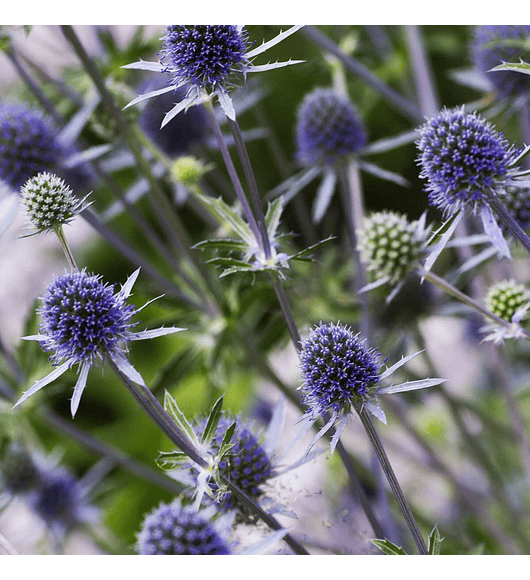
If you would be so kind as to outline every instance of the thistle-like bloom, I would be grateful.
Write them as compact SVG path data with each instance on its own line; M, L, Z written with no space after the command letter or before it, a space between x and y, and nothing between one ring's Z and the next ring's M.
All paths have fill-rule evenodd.
M418 160L421 167L420 177L426 180L430 204L451 215L465 207L474 207L487 201L493 190L505 181L510 165L516 154L503 135L499 133L484 119L476 113L466 113L462 108L444 109L420 128L420 136L417 144L420 154Z
M86 497L86 491L78 479L64 469L54 468L43 474L40 484L30 498L31 507L44 521L49 528L56 533L63 534L70 529L94 519L95 509L88 504Z
M487 75L497 93L502 97L517 96L528 92L530 88L530 80L527 75L500 71L488 72L493 68L505 62L518 62L522 59L528 61L528 51L523 48L522 44L530 35L530 25L484 25L475 27L472 48L472 53L474 64L479 70Z
M2 104L0 108L0 180L6 183L15 190L19 189L27 179L41 172L54 170L64 154L64 149L57 137L57 132L50 122L38 112L21 105L9 104Z
M259 499L264 493L263 484L272 476L273 470L271 459L260 444L258 439L251 430L238 419L229 416L221 418L212 444L211 451L218 450L229 427L235 422L235 430L231 440L233 446L227 454L223 456L218 465L219 472L233 482L248 495L254 499ZM219 506L222 511L226 511L237 508L243 508L228 490L223 496Z
M510 257L509 248L493 215L489 203L493 196L499 195L507 185L513 185L514 167L521 156L508 142L501 133L497 132L488 122L476 113L466 113L462 107L449 110L445 108L420 128L420 137L416 143L419 151L418 162L421 168L420 177L425 180L430 204L442 210L445 216L454 218L452 223L427 261L427 270L450 237L463 217L465 210L479 211L485 232L489 237L492 243L503 256Z
M494 284L490 287L486 296L485 303L486 307L494 314L507 321L513 324L508 328L499 325L493 324L485 326L481 331L487 333L486 341L492 340L496 343L500 343L506 338L520 338L523 334L523 327L528 321L530 314L530 291L523 285L513 280L503 280Z
M382 211L365 218L363 230L359 234L359 248L363 262L367 265L367 270L373 273L376 282L368 286L372 288L387 283L394 287L394 291L387 300L389 301L399 291L410 272L417 268L426 252L426 244L425 215L418 221L409 222L406 216L395 212Z
M227 541L219 535L212 523L202 516L193 506L183 506L177 498L170 504L162 503L145 517L140 531L137 537L136 549L138 554L143 555L229 555L231 552Z
M365 408L382 421L386 421L384 413L377 404L377 397L381 394L389 394L434 386L443 383L443 378L423 379L386 387L381 385L381 381L419 353L406 357L382 373L382 365L378 351L365 345L364 341L348 327L333 323L325 324L321 323L310 331L309 337L302 343L300 358L304 383L299 389L302 393L302 403L309 408L305 417L309 424L321 416L329 420L309 445L308 451L325 432L329 430L339 418L340 422L331 443L332 451L345 425L347 417L352 409Z
M88 206L75 197L71 188L60 178L56 175L44 172L27 180L20 192L30 220L37 232L48 232L71 222L73 218Z
M366 144L367 138L364 126L352 103L339 95L333 89L317 88L305 97L298 111L296 133L297 156L302 165L311 166L317 164L329 165L345 159L349 155L356 153Z
M162 128L180 112L191 106L205 101L216 95L224 112L230 119L235 120L235 113L229 93L230 89L248 73L262 72L301 62L293 61L271 63L264 65L254 65L252 61L257 56L283 40L298 30L301 26L294 26L272 39L251 50L247 34L243 27L230 25L199 25L195 26L177 25L168 25L164 36L160 62L151 62L141 61L127 65L123 68L140 69L169 74L170 80L168 86L141 95L129 103L128 106L188 85L186 96L167 113L162 122Z
M52 352L51 361L57 368L46 377L36 382L19 400L15 406L19 405L30 396L63 374L74 365L78 365L79 376L76 384L71 402L72 416L76 413L82 393L86 386L89 371L99 359L110 358L124 375L138 384L145 385L142 378L125 356L127 342L138 340L149 339L183 330L173 327L135 332L131 330L136 323L131 322L132 317L144 307L137 309L126 303L139 273L139 269L130 276L119 292L114 293L114 286L102 282L100 276L88 274L85 270L58 276L49 286L39 309L42 319L39 329L39 334L24 338L39 341L44 350Z
M17 443L10 443L6 447L0 466L0 481L3 489L14 495L25 494L31 491L36 487L40 480L40 475L39 470L29 452L21 445Z

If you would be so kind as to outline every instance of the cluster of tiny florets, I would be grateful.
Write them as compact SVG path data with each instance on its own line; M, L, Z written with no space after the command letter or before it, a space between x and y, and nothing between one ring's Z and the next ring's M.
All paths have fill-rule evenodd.
M172 83L179 84L185 82L200 89L212 89L225 86L229 76L240 69L246 61L246 53L248 45L248 35L241 27L230 25L199 25L195 26L175 25L168 25L163 40L163 45L161 61L165 67L164 72L172 73Z
M60 178L53 174L43 172L27 180L23 186L20 192L30 220L36 229L40 231L48 231L65 224L69 223L79 210L81 204L74 195L70 187Z
M530 25L483 25L475 27L472 45L472 55L475 66L486 75L493 85L496 92L503 97L516 96L529 91L530 87L530 79L528 75L515 73L508 71L498 71L488 72L493 68L505 62L518 63L521 59L528 62L528 50L510 43L510 41L525 41L530 35Z
M145 517L140 531L137 538L136 550L139 555L227 555L231 553L227 544L220 536L209 521L205 519L191 506L183 506L178 499L169 504L162 503Z
M84 495L82 487L76 477L61 469L55 469L44 475L43 480L36 491L32 496L32 508L44 521L48 527L63 530L70 529L83 522L86 517L86 513L89 508Z
M20 105L10 104L0 105L0 179L15 190L19 189L27 179L43 171L53 170L59 162L64 153L64 149L57 139L57 130L38 112Z
M184 99L188 91L188 86L178 88L173 92L164 93L158 96L156 100L148 100L139 120L139 125L142 130L167 156L174 157L189 154L193 146L201 142L208 135L209 127L207 116L203 105L198 104L173 118L170 123L161 128L162 122L167 111L171 109L176 103ZM163 84L157 79L142 88L141 93L162 88Z
M64 359L70 359L72 363L91 362L102 352L117 352L126 332L132 325L130 321L135 312L135 307L127 304L119 294L114 294L114 286L103 283L99 276L88 274L84 271L65 274L58 277L51 283L42 299L40 332L48 338L41 343L44 349L55 353L52 357L52 361L57 364Z
M491 286L487 294L485 303L487 308L499 317L511 322L513 317L516 313L521 312L530 307L530 292L526 289L524 285L516 283L514 280L503 280Z
M3 489L13 494L24 494L34 489L40 480L40 473L33 459L28 451L22 446L16 443L10 443L6 448L0 467L0 483Z
M417 233L417 222L409 222L405 216L392 212L376 212L364 220L364 228L359 234L359 247L363 261L366 263L368 270L374 273L376 280L388 276L390 285L405 281L408 273L417 266L425 251L425 240Z
M350 102L331 89L318 88L306 96L299 108L296 131L297 156L300 162L305 165L324 164L332 164L348 155L355 153L365 145L367 137L363 124L354 107Z
M260 444L258 439L251 430L240 421L236 419L236 428L231 441L233 446L228 453L220 461L218 467L220 473L226 476L249 496L257 500L264 492L263 485L272 474L272 467L270 459ZM235 420L225 416L220 420L214 440L214 447L219 447L227 430ZM227 511L234 508L243 508L228 490L223 497L219 506L222 511Z
M421 169L420 177L425 179L430 204L452 214L466 206L474 207L486 201L497 184L503 181L508 171L508 167L515 154L505 138L499 133L484 119L476 113L466 113L462 108L445 109L432 118L420 128L420 136L416 144L420 153L418 159Z
M324 415L329 412L348 412L353 404L370 398L374 387L380 380L379 371L380 367L379 356L375 350L367 348L362 340L349 327L333 323L325 324L321 323L310 332L309 337L303 342L300 357L304 383L300 389L303 394L302 402L309 407L312 416Z

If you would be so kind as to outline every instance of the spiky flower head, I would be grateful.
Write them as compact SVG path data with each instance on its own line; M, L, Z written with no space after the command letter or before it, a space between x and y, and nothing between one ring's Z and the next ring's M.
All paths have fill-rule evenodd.
M37 111L21 105L11 104L1 104L0 109L0 179L17 191L27 179L43 171L53 171L64 154L64 149L57 137L57 131L50 122Z
M199 89L214 90L219 86L224 86L232 74L241 70L246 61L246 53L248 46L248 36L242 27L230 25L198 25L194 26L176 25L168 25L163 40L163 48L161 54L161 61L165 66L164 72L172 74L172 84L179 85L185 82Z
M40 331L46 338L41 344L45 350L54 352L52 360L56 365L66 359L72 360L72 364L87 362L91 364L104 353L113 353L122 349L120 345L127 337L127 332L132 325L131 318L135 312L134 306L125 303L123 296L114 293L114 286L104 283L100 276L89 274L84 270L80 272L72 272L58 277L48 286L47 291L43 297L40 312L42 316Z
M112 362L127 378L136 383L145 386L144 381L125 356L128 341L144 340L178 332L184 329L173 327L152 329L135 332L130 330L136 323L131 323L131 318L138 312L133 305L129 305L126 301L139 274L139 269L129 277L118 293L114 294L114 285L105 284L98 275L89 274L84 270L80 272L70 272L56 278L48 287L39 310L42 320L39 328L40 334L24 337L27 340L36 340L40 342L43 349L52 352L51 361L57 368L47 376L37 382L19 398L15 406L19 405L33 394L59 377L74 365L79 365L78 376L71 402L72 416L76 413L83 392L86 386L89 371L99 358L109 358Z
M527 229L530 225L530 189L523 187L507 186L499 196L502 202L523 229Z
M70 222L76 215L86 207L83 203L75 197L71 188L60 178L54 174L43 172L27 180L20 190L21 196L31 222L37 231L50 231Z
M366 264L369 271L373 272L376 279L385 279L392 285L404 282L409 272L415 268L425 253L425 238L422 231L418 226L418 222L409 222L406 216L395 212L387 211L374 213L364 220L364 228L359 234L359 247L362 259Z
M142 130L165 154L173 158L190 153L193 146L204 140L209 133L209 124L204 106L200 104L189 108L185 113L178 115L168 124L161 128L162 122L167 111L171 109L175 103L184 99L189 90L188 86L178 88L174 91L161 94L157 99L148 101L139 119L139 125ZM167 85L167 82L157 80L143 87L143 92L159 89Z
M78 479L67 471L59 468L50 469L46 474L45 473L39 486L31 498L31 504L33 509L44 521L49 528L63 532L92 519L95 512L87 502L84 490Z
M349 412L353 404L361 403L371 398L376 386L380 382L379 370L381 366L378 353L373 349L367 348L362 340L350 328L340 324L330 323L319 323L310 333L308 338L303 342L300 357L304 382L300 389L303 394L302 402L309 407L312 416L324 415L329 412L344 413Z
M228 544L219 534L211 523L200 514L194 507L182 505L180 500L176 499L170 504L162 503L145 517L137 537L136 552L141 555L230 555L230 550Z
M324 164L332 164L351 154L355 153L365 145L367 139L364 126L354 107L349 101L338 94L333 89L317 88L305 97L298 111L296 133L297 156L300 162L305 165Z
M486 75L493 85L496 92L502 97L515 96L528 92L530 88L530 80L527 75L514 73L507 71L500 71L488 72L493 68L505 62L518 62L522 59L528 62L528 49L523 49L522 44L530 35L530 25L483 25L475 27L472 45L472 55L475 66Z
M248 495L254 499L260 498L264 493L264 485L273 472L271 460L260 444L258 438L242 420L229 416L224 416L219 422L212 447L214 451L220 447L224 436L229 427L235 422L236 426L231 440L232 448L220 461L218 467L220 474L226 476ZM244 511L243 507L228 490L223 496L219 506L222 511L227 511L236 507Z
M501 318L511 322L515 315L520 321L528 317L527 311L530 307L530 293L524 285L516 283L514 279L510 280L504 280L496 283L489 288L486 298L486 307L492 312Z
M0 467L0 483L5 490L13 494L24 494L34 489L40 480L40 475L39 470L29 452L20 444L16 442L11 442L6 446Z
M420 128L420 136L416 143L419 150L418 162L421 168L420 177L426 180L426 189L429 195L429 203L451 215L465 207L475 208L486 201L495 187L504 181L510 164L515 157L515 152L503 135L499 133L483 118L475 112L467 114L463 108L443 109Z

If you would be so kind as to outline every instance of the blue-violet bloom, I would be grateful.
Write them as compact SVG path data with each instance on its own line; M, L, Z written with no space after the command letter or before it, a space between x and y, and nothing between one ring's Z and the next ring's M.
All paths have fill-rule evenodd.
M163 40L160 62L141 61L127 65L123 68L137 69L169 74L171 79L168 86L141 95L129 103L127 107L170 91L174 91L186 85L188 89L185 97L166 114L162 122L162 128L182 111L193 105L209 100L215 95L227 117L235 121L235 111L228 91L241 79L249 73L262 72L302 62L292 60L261 65L253 65L253 59L297 31L301 26L294 26L272 39L251 50L247 33L243 26L225 25L168 25Z
M38 334L23 338L40 341L43 350L52 352L51 361L57 367L54 371L34 384L18 401L15 406L20 404L33 394L59 377L74 365L78 366L78 377L71 402L71 411L73 417L78 409L81 396L86 386L89 371L99 359L110 358L124 375L137 384L144 385L144 381L125 356L126 352L127 342L149 339L181 331L181 328L171 327L135 332L131 328L137 324L130 321L132 317L151 302L137 309L126 302L139 273L139 268L127 280L119 292L114 293L114 286L102 282L100 276L89 274L85 271L67 273L54 279L42 299L42 305L39 311L42 318Z
M350 328L339 323L321 323L312 329L308 337L302 344L300 355L301 366L304 382L299 389L302 393L302 403L309 408L302 420L306 429L319 417L323 417L327 422L310 443L308 450L338 421L338 425L331 441L331 449L333 453L352 408L356 410L365 409L386 424L385 414L378 404L378 395L421 389L441 384L445 379L435 378L422 379L389 386L381 386L382 381L407 362L418 355L421 351L403 358L397 363L383 371L379 352L372 348L367 347L364 340Z

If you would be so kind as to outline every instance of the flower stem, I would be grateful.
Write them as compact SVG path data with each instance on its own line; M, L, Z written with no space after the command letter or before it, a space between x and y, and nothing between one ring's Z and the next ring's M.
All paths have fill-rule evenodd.
M356 410L359 416L387 479L404 517L420 554L424 556L428 554L427 546L412 512L405 497L394 472L380 439L370 418L366 411L361 406L355 406Z
M62 248L66 257L68 263L72 271L77 271L79 270L72 252L71 251L65 237L62 225L60 225L53 229L61 243Z
M497 324L503 326L510 330L513 324L496 315L474 299L460 291L442 278L432 272L419 267L417 271L418 275L426 279L445 292L472 308L479 313L490 319ZM522 328L521 331L525 337L530 338L530 332Z

